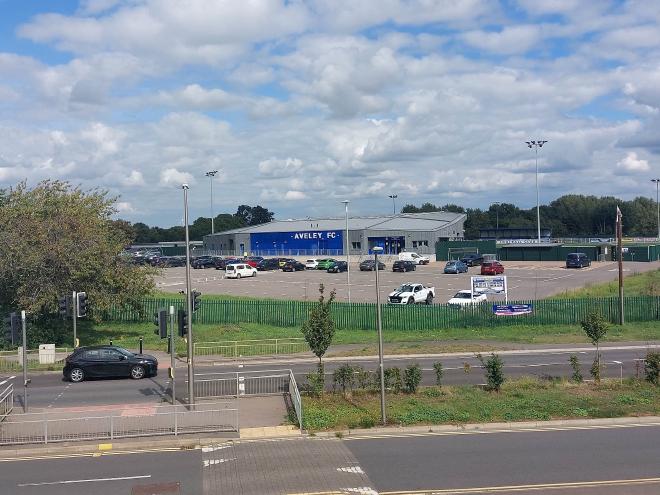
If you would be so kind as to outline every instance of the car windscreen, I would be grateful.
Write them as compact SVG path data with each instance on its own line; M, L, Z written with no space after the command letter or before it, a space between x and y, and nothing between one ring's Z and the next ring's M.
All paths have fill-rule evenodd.
M459 292L453 297L456 298L462 298L469 299L471 298L471 294L469 292L465 293L463 292Z
M577 254L569 254L566 259L573 260L579 259L579 255Z
M397 291L400 292L412 292L413 290L413 286L408 284L402 284Z

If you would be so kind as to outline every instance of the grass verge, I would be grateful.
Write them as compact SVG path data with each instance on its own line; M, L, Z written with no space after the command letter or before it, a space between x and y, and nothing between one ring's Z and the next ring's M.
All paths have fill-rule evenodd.
M660 269L642 273L633 274L625 277L625 296L632 296L660 295ZM618 296L618 280L597 284L588 284L584 287L579 289L564 292L552 297L562 299L601 297L613 297Z
M454 424L492 422L508 422L565 419L604 418L652 415L660 415L660 388L649 383L632 379L620 383L616 381L604 381L599 385L582 383L576 384L565 381L542 381L532 378L525 378L506 382L499 393L489 392L474 386L423 387L415 394L387 394L386 401L388 423L397 425ZM328 393L319 398L303 397L304 427L312 431L354 428L367 428L380 424L380 403L378 393L358 392L347 398L339 394Z

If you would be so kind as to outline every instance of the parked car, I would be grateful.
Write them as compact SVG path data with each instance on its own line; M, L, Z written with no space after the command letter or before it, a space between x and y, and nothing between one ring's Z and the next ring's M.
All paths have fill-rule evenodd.
M308 259L307 261L306 259L305 265L306 269L316 269L318 264L318 260L316 259Z
M326 258L328 259L320 259L318 260L317 269L322 270L326 270L332 266L337 260L330 258Z
M219 258L215 259L214 264L216 270L225 270L227 263L233 258L227 258L217 257Z
M193 259L191 263L192 268L197 269L203 269L213 267L215 266L215 261L214 257L210 256L201 256Z
M289 260L283 265L281 269L285 272L304 271L305 269L305 264L302 263L296 260Z
M154 260L155 266L164 267L180 267L186 265L186 256L161 256Z
M474 304L482 303L487 301L487 297L485 294L477 293L472 294L470 290L461 290L454 295L447 303L449 305L461 307L469 305Z
M256 267L258 271L262 271L275 270L279 269L279 258L268 258L267 259L263 259L258 263Z
M398 260L393 263L392 267L392 271L394 272L401 271L399 272L415 271L416 269L416 265L414 262L410 261L404 261Z
M480 265L484 260L483 256L479 254L475 253L472 253L467 255L460 259L463 263L465 263L468 267Z
M496 275L504 273L504 266L498 261L484 261L481 266L481 275Z
M588 267L591 265L591 261L585 253L568 253L566 260L566 268L579 268Z
M455 274L464 273L468 273L468 266L463 262L459 260L454 260L446 263L444 269L444 273L447 274L453 273Z
M346 272L348 269L348 265L346 261L336 261L333 265L328 268L327 271L329 273L335 273Z
M258 266L259 262L263 260L265 258L261 257L257 257L253 256L251 257L244 257L242 261L247 264L255 268Z
M237 263L233 263L227 264L225 271L225 278L235 278L239 279L245 277L255 277L257 274L257 269L245 263Z
M394 291L389 294L388 299L388 304L408 304L423 303L429 305L433 303L433 299L435 295L435 291L434 287L428 287L422 284L416 283L407 283L402 285Z
M289 258L278 258L279 267L282 268L287 262L296 261L295 259Z
M373 259L366 259L359 264L359 267L360 271L375 271L376 266L375 264L375 260ZM379 261L378 264L378 268L379 270L383 270L387 267L384 263Z
M430 258L425 256L420 255L414 252L407 252L405 251L398 254L398 259L402 261L411 261L418 265L425 265L430 263Z
M157 375L158 362L156 358L150 355L140 354L135 354L125 349L114 346L91 346L87 347L79 347L65 359L65 365L63 369L64 378L73 382L80 382L88 378L113 377L128 377L136 379Z

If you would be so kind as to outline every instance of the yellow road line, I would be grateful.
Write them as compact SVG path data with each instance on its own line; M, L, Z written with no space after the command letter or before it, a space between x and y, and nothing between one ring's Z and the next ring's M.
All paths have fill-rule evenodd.
M100 451L93 451L82 453L43 454L45 455L26 456L11 458L0 458L0 463L5 462L11 462L37 460L66 459L71 458L94 457L100 457L118 455L153 453L166 452L175 452L191 450L189 449L178 447L164 447L160 448L148 448L136 450L123 450L99 452Z

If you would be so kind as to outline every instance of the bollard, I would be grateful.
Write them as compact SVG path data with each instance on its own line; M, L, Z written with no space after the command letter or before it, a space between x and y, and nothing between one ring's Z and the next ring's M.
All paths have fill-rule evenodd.
M139 354L143 354L143 337L139 337Z
M111 346L113 345L113 341L111 339L109 342L110 347Z

